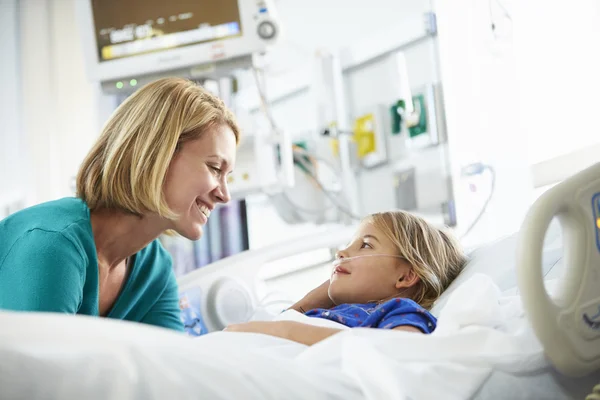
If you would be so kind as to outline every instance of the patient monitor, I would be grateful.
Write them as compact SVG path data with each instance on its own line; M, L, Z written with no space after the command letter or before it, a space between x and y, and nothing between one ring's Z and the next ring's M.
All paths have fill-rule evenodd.
M129 90L166 75L185 77L192 79L216 78L228 74L231 70L252 66L252 55L263 52L280 37L280 30L274 8L269 0L102 0L82 0L76 2L81 35L83 40L87 71L90 80L102 82L103 92L114 93Z
M103 93L118 103L143 85L166 76L174 76L189 79L200 83L212 92L211 84L216 84L218 94L227 104L229 95L237 90L234 72L255 67L256 56L264 53L281 38L281 29L275 7L270 0L77 0L76 7L88 78L100 84ZM242 198L251 193L293 184L293 169L291 143L288 132L269 132L261 135L244 136L240 145L236 173L230 177L230 190L234 198ZM109 100L108 112L112 113L116 105ZM279 152L279 148L290 150Z

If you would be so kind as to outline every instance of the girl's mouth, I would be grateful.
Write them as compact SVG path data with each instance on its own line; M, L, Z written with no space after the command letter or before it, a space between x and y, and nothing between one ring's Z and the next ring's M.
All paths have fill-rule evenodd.
M338 265L335 269L334 272L334 273L343 274L350 274L350 272L344 268Z

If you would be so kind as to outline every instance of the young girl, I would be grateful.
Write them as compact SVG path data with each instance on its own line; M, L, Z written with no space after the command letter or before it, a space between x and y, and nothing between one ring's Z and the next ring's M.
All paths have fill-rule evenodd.
M422 333L430 333L435 329L436 319L427 311L459 273L466 262L466 258L455 239L445 232L434 227L421 218L401 210L370 215L362 221L356 234L348 246L337 253L331 278L308 294L290 308L312 317L329 319L350 327L365 327L400 330ZM316 343L340 331L336 329L315 326L292 321L261 322L257 321L229 326L226 330L230 331L262 333L289 339L308 345Z

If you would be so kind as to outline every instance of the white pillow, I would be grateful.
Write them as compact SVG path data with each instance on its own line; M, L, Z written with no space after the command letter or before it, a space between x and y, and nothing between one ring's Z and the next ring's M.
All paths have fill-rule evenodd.
M502 292L517 288L516 265L516 248L518 241L518 232L512 235L492 243L483 246L469 253L469 261L462 271L435 303L431 310L432 314L437 317L453 291L476 273L481 273L490 277ZM551 275L554 279L563 267L560 261L562 257L562 239L560 227L557 221L552 221L545 238L542 266L544 276Z

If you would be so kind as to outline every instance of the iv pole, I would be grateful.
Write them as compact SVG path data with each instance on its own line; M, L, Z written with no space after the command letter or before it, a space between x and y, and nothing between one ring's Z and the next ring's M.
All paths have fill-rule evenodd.
M334 123L331 130L332 136L338 138L342 186L343 193L348 202L349 207L352 215L360 215L360 207L357 181L353 171L351 150L352 146L351 141L352 130L348 122L348 115L346 107L346 100L343 81L343 74L339 56L331 54L324 60L330 69L332 82L332 96L334 116ZM345 223L352 223L352 217L343 213L342 218Z

